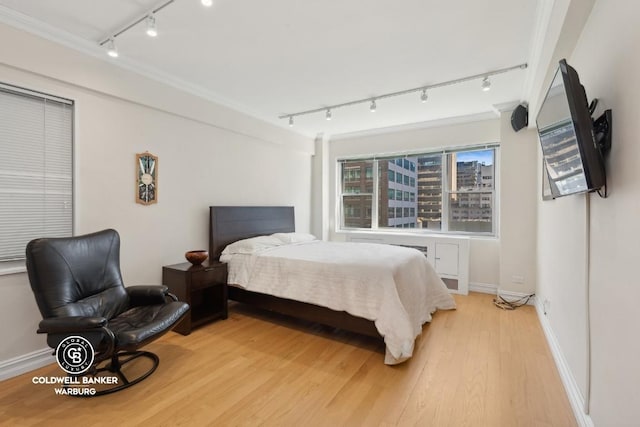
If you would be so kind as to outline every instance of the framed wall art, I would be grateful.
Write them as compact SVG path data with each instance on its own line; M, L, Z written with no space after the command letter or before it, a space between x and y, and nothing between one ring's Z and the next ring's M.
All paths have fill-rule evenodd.
M136 202L140 204L147 205L157 203L158 195L158 157L148 152L136 154Z

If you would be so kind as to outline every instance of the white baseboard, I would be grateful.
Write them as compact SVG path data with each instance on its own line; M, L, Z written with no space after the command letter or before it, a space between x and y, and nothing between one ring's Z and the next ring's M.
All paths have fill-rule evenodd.
M494 284L478 283L471 283L470 281L469 286L469 291L470 291L489 294L496 295L497 293L498 286Z
M53 357L51 348L45 348L40 350L39 350L4 361L0 362L0 381L5 380L42 367L55 362L55 358Z
M562 352L548 319L544 313L543 304L537 301L535 305L539 320L543 330L560 376L576 420L579 426L584 427L594 427L593 421L589 415L584 413L584 399L569 368L568 364Z
M497 289L497 295L502 296L511 301L523 299L531 295L531 293L526 293L511 291ZM535 295L529 299L526 305L536 306L535 300L536 301Z
M523 298L525 298L531 294L504 290L499 289L499 286L494 284L480 283L475 283L469 283L469 289L470 291L494 295L498 295L503 296L510 300L517 300ZM527 303L527 305L535 305L535 297L531 297Z

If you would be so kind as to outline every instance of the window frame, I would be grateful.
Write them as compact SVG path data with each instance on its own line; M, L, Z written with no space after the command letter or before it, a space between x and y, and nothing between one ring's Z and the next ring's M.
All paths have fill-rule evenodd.
M401 231L419 234L459 235L486 238L499 238L500 180L500 142L479 144L441 148L432 150L408 151L356 157L341 157L336 159L337 182L336 213L335 231L339 233L345 233L362 231L379 233L398 232L394 226L379 227L377 215L380 207L378 198L379 186L378 173L380 169L380 162L393 160L395 165L402 158L440 155L442 164L441 177L442 186L441 195L441 230L417 228ZM491 198L491 232L479 232L450 230L449 218L451 209L450 195L460 192L450 188L448 155L454 153L479 151L493 150L493 187L470 190L464 193L478 193L481 200L485 193L489 193ZM362 227L344 227L344 221L342 204L343 196L342 191L341 164L347 161L372 161L374 173L374 196L372 200L372 222L370 228ZM419 209L416 208L416 216L419 216ZM419 189L415 197L418 199ZM416 172L419 167L416 163Z
M77 104L75 100L68 98L22 87L0 81L0 90L17 95L42 100L44 106L47 101L68 105L70 109L69 133L69 166L70 174L68 178L70 179L70 203L69 207L70 217L70 225L69 236L75 235L76 227L76 181L75 158L76 110ZM0 275L13 274L26 271L25 260L25 256L21 254L12 258L0 260ZM44 237L39 235L33 238Z

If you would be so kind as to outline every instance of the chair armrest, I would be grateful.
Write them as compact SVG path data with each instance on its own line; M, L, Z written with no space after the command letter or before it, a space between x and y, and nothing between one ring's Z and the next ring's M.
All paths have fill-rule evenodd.
M136 306L149 305L162 304L166 303L166 298L168 294L168 286L159 285L157 286L131 286L125 288L130 299L130 306Z
M40 321L39 326L38 333L74 333L88 331L101 328L107 325L107 319L103 317L89 317L76 316L72 317L47 318Z

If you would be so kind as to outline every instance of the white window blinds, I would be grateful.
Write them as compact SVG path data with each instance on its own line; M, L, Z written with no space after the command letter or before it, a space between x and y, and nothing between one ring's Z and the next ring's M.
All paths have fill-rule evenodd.
M72 193L73 113L73 102L4 85L0 85L0 262L24 259L26 244L32 239L42 237L63 237L72 235L73 219Z

